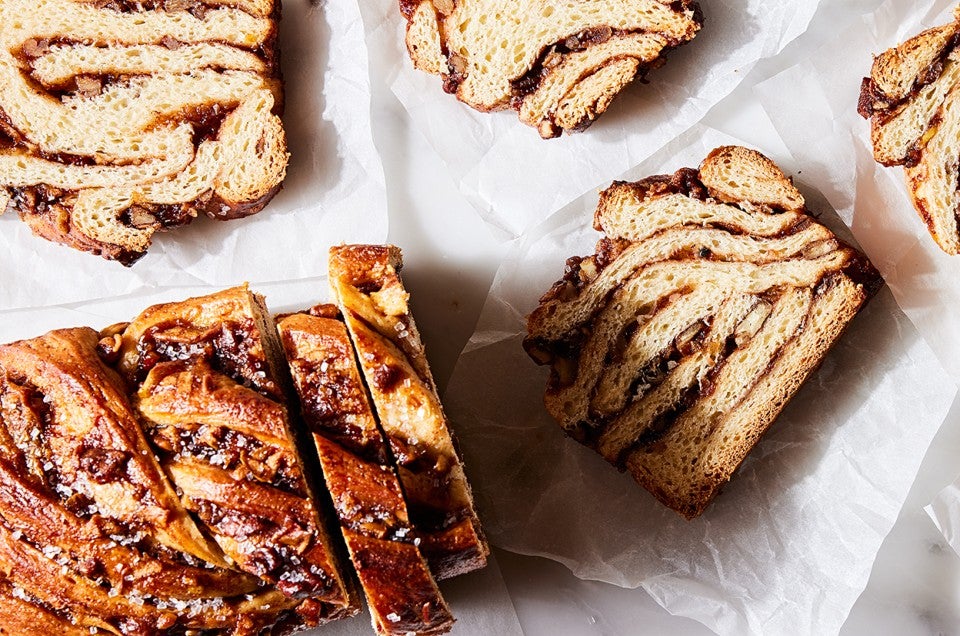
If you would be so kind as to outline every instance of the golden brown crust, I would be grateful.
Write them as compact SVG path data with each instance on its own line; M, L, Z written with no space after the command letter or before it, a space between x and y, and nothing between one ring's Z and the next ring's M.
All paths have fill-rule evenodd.
M601 195L594 224L605 233L593 257L569 259L567 273L543 298L528 320L525 347L535 362L552 366L544 403L568 434L631 474L660 501L689 519L701 514L857 312L883 282L865 257L811 219L798 192L774 164L754 150L727 147L711 152L698 171L684 169L671 176L651 177L635 184L616 183Z
M0 635L7 636L48 636L52 634L59 634L63 636L89 636L90 631L73 624L58 615L22 598L25 594L20 588L16 588L3 579L0 583Z
M8 430L15 427L17 436L44 460L39 478L59 485L64 493L83 492L102 512L144 529L156 527L155 536L163 544L209 562L226 565L217 549L208 542L180 506L174 492L162 475L123 393L120 381L96 356L97 333L90 329L81 328L54 331L40 338L0 346L0 363L5 375L4 403Z
M399 276L401 261L400 251L394 246L344 245L330 250L331 291L343 314L379 417L381 428L388 440L407 499L411 517L423 541L422 547L435 577L441 579L484 567L488 550L473 504L471 492L425 356L422 342L407 304L408 295Z
M399 480L390 462L387 446L378 429L354 359L354 352L345 326L340 320L328 317L333 311L319 310L317 315L294 314L280 321L278 327L301 404L306 425L313 435L328 489L339 517L342 533L370 607L374 627L379 634L439 634L449 630L454 621L418 548L420 540L410 523Z
M299 600L289 599L251 576L223 567L226 563L217 547L200 534L161 470L142 433L118 377L102 363L97 353L98 333L89 329L65 329L30 340L0 346L0 616L1 633L30 634L77 633L141 634L178 633L196 629L213 634L257 635L297 614Z
M160 453L176 483L182 487L188 504L212 530L220 543L239 565L297 598L315 597L323 602L306 601L298 607L304 626L337 618L354 606L338 572L333 551L307 495L308 489L294 445L282 400L282 382L272 360L260 302L243 287L204 298L155 307L143 313L125 329L118 354L120 367L131 381L142 377L139 403L152 428L154 443L169 447ZM191 448L171 446L170 442L183 437L176 432L191 430L201 434L190 435ZM262 504L250 507L251 500Z
M97 332L85 328L61 330L0 348L0 633L67 633L280 636L355 614L359 609L353 581L341 574L339 553L321 519L307 471L311 469L286 407L290 379L277 327L267 313L263 299L242 286L204 297L151 307L132 320ZM327 306L283 320L293 374L303 395L304 417L313 435L344 537L367 593L376 630L382 634L441 634L454 623L419 545L441 557L433 565L448 576L473 569L487 557L474 515L455 498L465 486L448 431L441 432L451 452L427 456L409 439L402 462L416 503L434 505L424 538L412 524L390 449L372 413L348 334L334 307ZM406 294L398 280L365 290L384 307L392 307L387 325L406 309ZM437 399L411 318L408 347L427 375L418 391ZM426 490L454 483L460 490L438 495ZM394 276L392 264L381 266L374 276ZM439 402L428 407L431 418L439 412ZM409 362L403 372L418 374Z
M163 467L180 490L185 506L196 514L226 554L242 569L296 599L307 599L298 608L305 628L357 610L338 566L336 552L312 498L287 411L282 371L273 355L279 349L276 332L261 300L243 286L198 298L151 307L126 326L119 338L105 333L104 348L120 347L111 353L124 376L136 387L136 406ZM308 605L318 606L305 613Z

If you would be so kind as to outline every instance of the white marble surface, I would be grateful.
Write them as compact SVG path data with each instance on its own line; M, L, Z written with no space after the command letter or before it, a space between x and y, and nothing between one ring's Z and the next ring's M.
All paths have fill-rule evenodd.
M390 240L404 247L408 254L405 275L413 294L414 307L438 381L445 384L463 344L471 334L488 287L507 247L494 238L467 201L461 196L443 166L420 135L410 129L406 114L384 84L374 81L374 136L383 157L390 209ZM841 633L845 636L884 634L960 634L960 559L947 545L922 509L940 489L960 475L960 407L957 403L931 446L899 519L880 550L867 588L856 604ZM707 634L711 632L692 620L670 616L641 590L626 590L605 584L578 580L558 563L498 551L497 557L525 634ZM736 92L709 113L706 121L712 126L737 133L748 139L766 125L751 99L751 86L800 60L855 17L881 4L878 0L827 0L807 33L776 58L763 61ZM373 60L372 74L377 77L377 60Z

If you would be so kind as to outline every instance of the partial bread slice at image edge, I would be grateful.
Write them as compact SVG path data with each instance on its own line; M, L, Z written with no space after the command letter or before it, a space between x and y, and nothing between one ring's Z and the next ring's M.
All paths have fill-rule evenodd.
M514 108L522 122L537 129L543 139L586 129L605 112L615 97L630 83L665 63L665 53L695 38L704 21L698 4L690 0L668 3L655 0L580 0L572 2L544 0L534 8L498 0L400 0L400 9L407 21L406 47L416 69L443 77L443 89L477 111L486 112Z
M885 166L903 165L908 193L915 209L937 245L947 254L960 255L960 198L956 186L960 172L960 145L957 140L960 129L960 52L957 47L960 37L960 14L955 10L954 22L929 29L876 56L869 76L863 79L857 111L870 121L872 147L875 160Z
M156 233L190 224L200 214L221 221L257 214L277 194L285 177L289 156L281 117L284 99L278 45L281 0L246 0L235 2L84 2L73 0L6 0L0 4L0 156L0 208L15 211L36 236L130 266L146 254Z

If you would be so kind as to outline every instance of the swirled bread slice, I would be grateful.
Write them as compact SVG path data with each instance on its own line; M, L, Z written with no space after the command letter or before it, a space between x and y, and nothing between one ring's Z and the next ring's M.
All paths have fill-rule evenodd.
M734 146L713 150L698 170L686 169L634 183L617 182L601 194L594 226L604 234L593 257L569 259L565 276L544 297L529 318L525 347L535 362L552 365L545 401L548 411L572 437L594 449L614 465L627 470L660 501L689 519L700 515L882 280L865 258L811 218L797 189L769 159L754 151Z
M859 113L871 121L871 135L875 160L887 166L903 165L909 193L916 209L936 242L947 254L960 254L960 196L956 189L960 176L960 55L957 46L960 41L960 11L953 23L928 30L877 56L874 61L870 77L863 80L859 104Z
M308 456L299 454L286 406L284 358L275 327L260 298L243 286L202 297L150 307L128 324L104 331L101 351L133 388L133 402L162 467L180 492L183 505L197 517L236 566L296 601L290 625L309 627L359 611L350 580L342 574L335 543L329 537L306 472Z
M215 219L237 218L259 212L280 188L287 164L286 140L279 116L283 104L276 36L281 3L274 0L149 0L5 0L0 3L0 137L0 194L38 236L130 265L145 253L155 232L189 223L200 211Z
M473 503L471 492L425 356L424 348L408 305L408 295L399 276L402 261L400 250L394 246L344 245L331 248L329 269L331 293L342 313L378 414L382 432L387 438L407 500L411 519L421 540L420 547L437 579L443 579L484 567L489 552Z
M377 426L355 359L354 351L345 326L333 305L320 305L306 313L293 314L278 321L278 328L301 405L304 420L315 441L325 481L338 515L343 536L368 602L374 628L380 635L437 634L448 631L454 621L418 547L419 541L410 521L399 480L390 460L389 450Z
M140 635L198 633L248 635L284 633L298 600L286 597L253 576L230 569L219 548L202 534L183 506L151 451L126 396L122 380L98 358L98 332L83 328L54 331L42 337L0 346L0 633L21 636L48 636L52 634L136 634Z
M537 128L543 138L556 137L564 131L583 130L605 111L614 97L632 80L663 64L663 52L692 40L703 23L699 7L693 0L666 2L659 0L605 0L545 1L534 6L502 0L400 0L400 9L408 21L406 40L408 51L417 68L444 77L444 89L477 110L490 111L515 107L522 122Z

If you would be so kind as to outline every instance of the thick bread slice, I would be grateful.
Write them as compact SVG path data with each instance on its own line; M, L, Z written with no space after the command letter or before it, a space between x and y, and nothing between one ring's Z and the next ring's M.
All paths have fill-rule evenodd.
M863 80L858 111L871 121L871 134L875 160L886 166L904 165L909 194L917 210L937 244L948 254L960 254L960 198L957 194L958 169L960 145L957 140L960 127L960 52L956 49L960 36L960 12L953 23L928 30L877 56L874 61L870 77Z
M4 0L0 5L0 159L0 191L37 235L129 265L144 255L155 232L186 224L201 212L218 219L237 218L259 212L281 187L288 158L280 115L283 100L277 46L280 1L165 0L160 2L49 0Z
M381 427L388 440L407 499L411 518L422 541L420 547L438 580L484 567L489 550L473 505L472 495L426 359L423 345L407 303L408 295L399 276L402 261L399 249L393 246L343 245L330 250L330 282L332 296L339 306L349 331L378 414Z
M374 629L380 635L437 634L448 632L454 621L418 547L420 542L410 522L399 479L390 463L388 447L377 426L355 359L355 355L347 331L334 305L314 307L309 314L293 314L278 321L278 328L301 405L304 421L316 444L325 480L339 518L344 539L368 602Z
M406 41L409 54L418 69L444 77L444 89L480 112L514 107L523 122L538 129L543 138L556 137L564 131L582 130L591 124L629 82L662 64L664 52L691 40L703 24L699 6L691 0L668 3L657 0L588 0L539 2L535 7L503 0L400 0L400 9L408 21Z
M85 633L143 634L203 632L213 634L258 634L285 619L298 602L264 586L256 578L224 567L226 562L220 550L199 531L168 482L141 431L118 376L104 365L97 353L98 332L86 328L57 330L39 338L0 346L0 633L36 635Z
M771 161L754 150L725 146L710 153L698 170L686 169L634 183L616 183L601 194L594 223L604 234L593 257L569 259L566 274L544 297L529 318L525 347L535 362L552 365L545 400L548 411L568 433L632 475L660 501L689 519L700 515L882 281L866 258L812 219L799 192Z
M304 458L298 452L287 411L285 363L275 327L260 298L243 286L202 297L150 307L130 323L105 331L100 345L106 358L114 362L135 393L134 403L161 464L181 493L184 506L198 516L228 557L239 567L297 601L291 627L310 627L358 611L358 604L340 568L334 542L329 537L305 472Z

